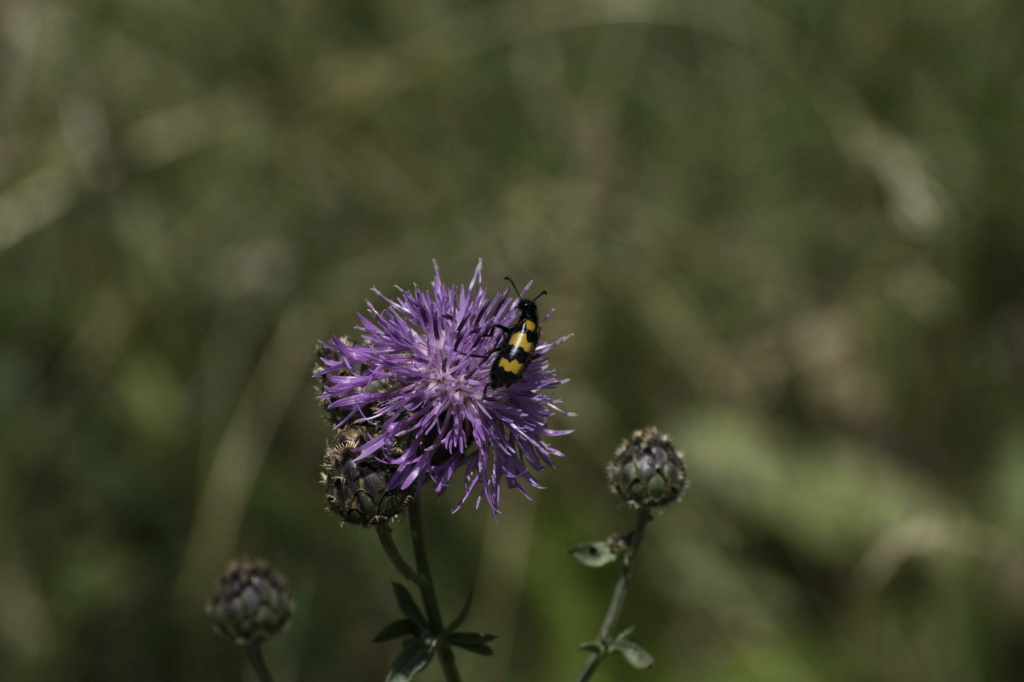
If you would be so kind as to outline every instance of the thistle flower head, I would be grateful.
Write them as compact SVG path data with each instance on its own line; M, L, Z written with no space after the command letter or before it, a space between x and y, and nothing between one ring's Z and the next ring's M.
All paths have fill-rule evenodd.
M518 319L517 300L506 292L491 298L482 285L482 263L478 265L468 286L446 286L442 281L435 261L435 279L428 289L399 290L391 299L374 289L383 302L379 308L367 300L368 312L358 318L362 344L337 337L322 344L319 373L325 386L320 397L339 418L336 424L363 423L373 435L358 447L355 462L371 458L396 468L389 487L419 491L428 485L440 495L452 482L459 470L464 470L464 493L454 508L458 510L475 493L477 507L483 498L497 514L502 483L529 496L524 484L541 488L533 472L553 466L552 457L562 455L544 439L571 432L547 427L552 412L564 412L548 392L562 383L548 364L548 352L568 336L551 343L539 342L522 376L509 386L489 388L493 352L504 340L495 325L510 326Z

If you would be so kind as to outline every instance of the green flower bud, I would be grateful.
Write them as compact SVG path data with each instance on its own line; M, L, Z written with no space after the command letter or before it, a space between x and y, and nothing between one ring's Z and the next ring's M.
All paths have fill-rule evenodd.
M398 517L413 498L413 494L404 490L388 490L387 486L394 471L393 467L369 458L359 462L354 461L356 454L355 450L370 439L366 429L358 426L349 426L338 431L334 442L326 448L321 479L325 487L328 510L338 515L343 523L352 523L366 528L379 525Z
M261 558L241 557L230 562L217 585L213 596L206 606L206 612L211 619L216 632L240 645L248 645L260 642L288 626L294 607L286 578L280 573L271 569L267 561Z
M607 468L607 473L611 491L633 509L643 508L656 509L678 501L684 493L687 483L687 476L682 453L677 451L667 436L663 434L655 427L651 426L635 432L619 446Z

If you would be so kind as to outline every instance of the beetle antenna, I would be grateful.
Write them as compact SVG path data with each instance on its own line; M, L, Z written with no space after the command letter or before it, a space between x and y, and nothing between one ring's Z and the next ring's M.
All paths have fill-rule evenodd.
M510 282L518 297L522 300L522 296L514 282L510 277L506 276L505 279ZM532 299L530 299L534 302L542 296L548 293L545 289Z
M519 291L514 282L510 277L506 276L505 279L509 281L516 292L518 297L522 299L522 297Z

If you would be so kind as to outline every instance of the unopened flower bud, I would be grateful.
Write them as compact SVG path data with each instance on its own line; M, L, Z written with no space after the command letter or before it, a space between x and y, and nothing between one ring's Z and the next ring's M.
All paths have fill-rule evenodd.
M633 509L643 508L656 509L678 501L686 489L687 477L682 453L676 450L667 436L652 426L635 432L619 446L607 468L607 473L612 492Z
M248 645L260 642L280 631L289 623L294 607L286 578L280 573L270 568L268 562L261 558L241 557L230 562L216 587L215 592L206 607L206 612L212 620L216 632L240 645Z
M369 435L364 427L353 426L343 428L337 432L335 439L326 449L321 480L325 487L328 510L338 515L344 523L353 523L367 528L381 524L398 517L414 496L406 490L388 490L388 485L394 472L394 468L370 458L355 463L356 449L369 440Z

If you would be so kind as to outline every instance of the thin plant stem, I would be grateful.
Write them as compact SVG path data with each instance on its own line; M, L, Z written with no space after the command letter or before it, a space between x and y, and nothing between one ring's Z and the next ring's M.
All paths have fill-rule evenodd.
M393 540L391 527L385 523L376 527L377 533L383 548L386 554L396 569L404 578L417 585L422 585L423 581L421 575L405 561Z
M643 508L638 511L636 527L632 533L630 544L622 563L622 570L614 589L613 594L596 640L603 648L610 644L610 638L622 611L627 593L627 585L632 573L633 562L638 552L646 525L652 518L648 509ZM607 650L600 652L591 652L588 656L583 667L576 678L576 682L584 682L590 678L596 670L599 664L608 656Z
M435 635L439 635L444 631L444 627L429 566L420 510L420 502L417 498L411 504L409 510L410 529L417 567L421 582L418 583L422 594L425 610L431 629ZM454 652L442 636L437 643L437 653L447 682L460 682L461 679L455 663Z
M248 658L260 682L274 682L271 674L264 660L260 643L257 642L246 645L245 648Z

